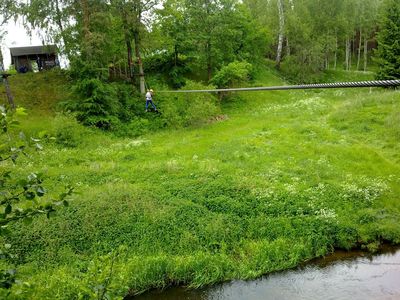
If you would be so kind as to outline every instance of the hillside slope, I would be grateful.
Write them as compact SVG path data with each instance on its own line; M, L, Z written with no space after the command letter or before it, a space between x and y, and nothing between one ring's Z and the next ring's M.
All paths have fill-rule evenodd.
M67 100L70 96L70 86L68 83L68 79L65 72L58 70L45 71L47 72L33 73L19 74L9 77L10 86L17 106L23 107L38 114L54 114L58 102ZM1 102L6 103L6 97L3 84L0 84L0 88Z
M48 184L56 186L61 180L75 185L80 192L68 208L63 209L53 219L39 218L30 225L18 224L14 227L13 250L20 268L20 279L33 283L28 287L19 287L32 295L32 299L69 299L97 294L106 284L109 295L135 294L151 288L180 284L196 287L235 278L250 279L272 271L289 268L315 257L327 254L337 248L348 249L358 247L376 250L382 242L400 243L400 121L400 95L398 91L377 89L350 89L317 91L284 91L245 93L223 104L224 120L201 127L155 132L136 139L123 139L88 130L70 122L67 139L76 140L68 149L60 144L48 144L42 154L35 158L35 164L22 164L17 171L21 173L43 169L50 178ZM266 73L260 75L259 84L276 84L279 79Z

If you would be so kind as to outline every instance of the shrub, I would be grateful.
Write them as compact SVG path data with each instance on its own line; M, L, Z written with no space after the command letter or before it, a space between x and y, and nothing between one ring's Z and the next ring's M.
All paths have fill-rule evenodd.
M215 85L219 88L227 88L236 86L240 86L242 84L247 82L251 79L252 75L253 68L251 64L245 61L235 61L221 68L221 70L217 72L215 76L212 78L211 83Z
M299 83L310 83L317 82L323 74L320 69L318 63L313 64L309 64L302 62L301 57L291 56L286 56L281 64L280 69L282 73L286 78L288 80L292 82Z
M158 96L159 106L162 112L162 117L164 120L166 126L176 127L185 126L199 125L208 121L212 117L218 114L220 111L217 98L213 95L208 93L192 93L188 94L177 94L173 95L171 94L165 95L165 94ZM188 81L184 89L186 90L205 89L213 89L213 86L205 86L201 84L190 81Z
M149 130L150 125L150 121L147 119L139 117L135 117L129 122L121 123L117 126L115 127L114 132L117 136L130 137L136 137L144 134L148 132Z
M64 114L60 114L55 117L53 122L54 130L54 135L56 139L55 142L59 145L65 147L73 148L79 146L83 142L84 134L85 129L80 125L76 121L72 116Z
M83 123L84 125L95 126L102 129L110 129L113 120L119 111L120 105L117 96L117 92L114 85L105 83L98 79L92 78L87 79L83 79L74 86L74 93L78 96L78 100L73 103L70 107L73 111L76 111L77 120Z
M145 73L151 72L150 73L162 74L163 79L166 83L174 88L179 88L185 85L186 81L184 75L188 73L190 70L187 65L188 63L188 58L184 55L179 55L175 56L175 53L170 52L166 51L162 51L145 57Z

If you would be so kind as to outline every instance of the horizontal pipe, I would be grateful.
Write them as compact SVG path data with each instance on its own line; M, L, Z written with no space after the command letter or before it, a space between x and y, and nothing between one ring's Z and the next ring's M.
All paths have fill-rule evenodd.
M210 93L242 91L259 91L282 90L309 89L317 89L340 88L346 88L369 87L379 87L400 86L400 80L381 80L377 81L370 81L348 82L331 83L309 84L302 85L282 86L256 87L250 88L236 88L224 89L202 90L182 90L162 91L158 91L158 93L203 93L205 92Z

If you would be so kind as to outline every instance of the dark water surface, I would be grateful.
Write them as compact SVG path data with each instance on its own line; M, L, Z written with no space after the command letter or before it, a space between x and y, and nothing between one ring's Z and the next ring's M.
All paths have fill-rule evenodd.
M172 288L162 291L153 291L128 299L137 300L240 300L289 299L348 299L352 300L365 299L400 299L400 248L392 248L386 247L380 254L370 255L359 251L347 252L339 251L324 259L315 260L296 269L274 273L256 280L248 281L234 281L213 286L208 288L196 290L188 290L184 288Z

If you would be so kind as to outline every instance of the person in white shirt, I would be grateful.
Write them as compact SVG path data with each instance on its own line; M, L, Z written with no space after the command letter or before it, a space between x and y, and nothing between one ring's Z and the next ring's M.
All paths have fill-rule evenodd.
M145 96L146 98L146 111L147 113L149 104L151 104L155 111L157 111L157 109L155 105L152 100L153 95L153 91L154 90L151 89L147 90L147 92Z

